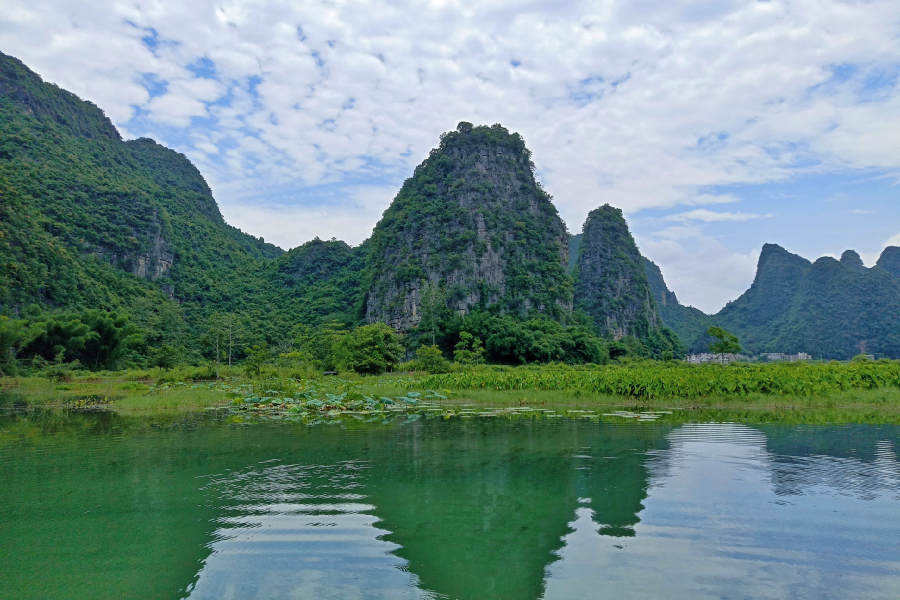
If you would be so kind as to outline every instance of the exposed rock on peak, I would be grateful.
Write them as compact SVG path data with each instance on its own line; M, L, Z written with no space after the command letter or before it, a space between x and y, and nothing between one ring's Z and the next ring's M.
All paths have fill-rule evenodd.
M599 332L617 339L630 335L647 340L654 334L658 337L663 328L651 291L644 261L629 231L621 210L607 204L590 212L584 225L577 267L574 301L576 307L592 317Z
M442 134L440 144L405 183L373 232L368 276L371 282L366 301L366 320L385 322L402 331L415 327L422 318L422 290L427 281L438 287L448 309L464 314L476 307L497 306L502 313L525 314L533 310L552 315L570 310L571 283L565 272L568 255L568 233L549 196L534 179L531 156L522 138L499 125L489 127L460 123L456 131Z

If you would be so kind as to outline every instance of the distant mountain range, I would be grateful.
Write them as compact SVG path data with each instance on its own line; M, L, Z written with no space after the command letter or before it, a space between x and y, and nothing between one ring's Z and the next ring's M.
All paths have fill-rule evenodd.
M703 332L711 325L718 325L738 335L746 351L753 353L768 352L808 352L816 358L848 358L861 353L894 358L900 356L900 247L886 247L874 268L866 268L856 251L846 250L839 261L829 257L821 257L813 263L774 244L765 244L760 255L756 275L749 290L714 315L707 315L694 308L683 306L666 286L658 267L649 260L645 262L652 288L664 322L675 330L688 348L697 351L707 350L709 341Z
M680 304L655 264L641 256L620 210L604 205L591 212L579 235L569 235L549 196L534 178L534 167L523 139L499 125L488 127L464 123L441 137L440 143L406 181L366 242L353 248L343 242L314 240L287 252L226 224L205 180L187 158L148 139L125 141L99 108L45 81L16 59L0 53L0 313L15 315L33 302L48 308L100 308L130 312L138 322L159 331L183 326L197 334L213 312L241 312L255 324L248 337L272 341L288 335L295 324L387 322L402 332L418 327L436 307L441 315L465 315L478 311L524 319L543 318L563 324L589 324L601 337L640 339L654 356L708 348L707 328L715 323L737 334L748 351L808 352L826 358L847 358L862 352L900 358L900 248L887 248L874 268L866 269L856 253L848 250L839 261L824 257L812 263L771 243L763 247L755 280L748 291L713 316Z

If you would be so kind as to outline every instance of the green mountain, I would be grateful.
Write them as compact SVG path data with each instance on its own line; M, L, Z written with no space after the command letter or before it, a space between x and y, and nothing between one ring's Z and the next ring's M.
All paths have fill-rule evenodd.
M820 357L846 359L864 351L889 356L900 356L900 282L883 268L866 269L858 254L851 250L846 251L839 261L829 257L823 257L812 263L773 244L766 244L760 256L756 277L749 291L722 309L713 319L715 323L738 335L749 352L773 351L794 353L803 351ZM884 254L887 263L894 251L889 249Z
M785 321L801 284L804 275L812 265L809 261L774 244L764 244L758 262L757 272L751 287L739 298L728 303L715 317L716 324L738 335L745 350L752 352L760 352L766 349L767 342L772 341Z
M774 244L765 244L760 255L755 279L747 291L716 314L709 316L689 307L681 306L662 280L655 265L647 261L646 266L654 297L658 299L662 320L677 332L687 347L694 352L707 351L709 341L704 334L707 327L717 325L737 334L745 351L752 354L763 352L809 353L816 357L846 359L863 352L894 358L900 357L900 280L897 276L900 247L885 248L875 268L866 268L858 254L852 250L845 251L840 261L824 256L813 263Z
M583 234L579 233L580 234L570 234L568 243L569 247L569 257L567 265L567 270L569 274L573 273L577 264Z
M817 356L846 359L860 353L873 353L879 356L900 357L900 281L885 270L877 267L872 269L865 268L858 254L851 250L844 253L840 261L827 257L817 259L803 277L793 302L774 338L764 345L764 349L782 348L787 352L805 351Z
M643 259L629 230L621 210L607 204L590 212L584 225L575 274L574 305L593 319L595 327L603 335L618 339L628 336L636 337L652 348L655 355L664 352L680 354L681 348L677 337L661 320L650 287Z
M402 331L415 327L423 317L423 296L426 284L440 291L441 303L460 315L476 309L491 309L502 314L527 316L532 310L556 318L571 309L571 281L566 272L568 257L568 234L549 196L535 180L531 155L522 138L499 125L489 127L460 123L457 130L443 134L439 145L404 184L372 234L367 269L366 321L387 323Z
M892 246L888 246L882 253L876 263L876 267L879 267L885 270L897 278L900 278L900 247Z
M275 283L273 292L283 310L289 314L291 322L314 325L335 320L344 324L352 324L358 321L362 299L362 281L368 250L367 242L355 248L339 240L323 241L317 238L289 251L276 261L276 275L273 279Z
M255 297L262 281L261 264L281 254L281 250L225 224L204 178L184 156L146 139L123 142L113 125L96 106L43 81L15 58L0 54L0 194L2 198L0 261L4 269L0 284L0 305L13 308L35 302L51 307L134 308L136 298L148 301L140 306L161 306L174 299L189 318L197 318L208 306L234 311Z
M641 256L620 211L607 205L591 212L582 233L570 237L549 196L536 180L530 153L521 137L499 125L476 127L464 122L447 134L404 184L367 242L355 248L336 240L314 240L287 252L226 224L204 178L186 157L147 139L124 141L100 108L44 81L15 58L0 53L0 315L34 314L33 303L48 309L119 311L148 332L148 345L184 345L197 355L209 319L217 313L237 315L243 324L240 345L289 339L296 324L312 326L336 321L342 328L379 320L404 331L415 329L429 312L443 322L445 351L452 349L461 330L478 333L494 361L565 360L603 362L607 346L593 334L640 340L653 356L680 352L679 338L691 350L706 350L705 330L713 323L738 334L747 351L804 351L828 358L846 358L863 351L900 358L900 247L887 248L874 268L866 269L856 252L846 251L840 261L824 257L813 263L770 243L763 247L755 280L749 290L712 317L682 304L667 288L658 267ZM93 314L98 328L105 317ZM48 341L47 359L56 346Z

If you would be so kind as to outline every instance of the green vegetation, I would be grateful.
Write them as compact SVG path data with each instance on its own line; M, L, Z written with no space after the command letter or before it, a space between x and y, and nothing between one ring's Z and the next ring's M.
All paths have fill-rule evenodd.
M538 390L578 392L639 399L730 397L747 397L755 395L804 398L856 390L872 390L884 388L900 388L900 363L892 361L856 363L803 364L799 363L754 365L744 364L694 366L678 362L663 363L646 361L625 366L609 366L559 367L552 369L479 370L430 376L421 381L425 387L453 389Z
M294 369L267 364L252 376L242 369L223 367L223 378L216 380L213 370L177 368L170 371L136 371L79 375L64 383L43 377L0 379L0 405L26 407L48 406L76 410L163 413L227 406L246 420L284 418L308 422L346 417L380 418L397 411L404 413L425 411L426 416L463 417L498 411L494 416L535 418L550 413L586 418L683 421L702 420L761 422L900 422L900 364L886 361L813 365L779 364L754 366L730 365L682 366L645 361L628 366L479 367L462 370L452 364L447 374L403 373L368 377L345 372L336 377L298 377Z
M451 371L483 362L508 365L554 362L603 365L645 358L668 360L715 343L708 327L723 327L739 335L747 351L807 352L846 359L860 353L900 357L900 282L897 278L900 249L886 248L876 268L866 270L855 253L811 263L772 244L764 247L756 280L748 292L713 317L679 304L654 264L641 257L620 211L607 205L592 212L581 235L570 236L547 193L536 180L530 152L521 136L498 125L487 127L463 123L447 134L403 186L368 241L355 248L337 240L314 240L287 252L225 224L205 179L185 157L146 138L124 142L100 108L42 80L16 59L0 54L0 317L0 374L32 374L64 380L83 370L154 368L161 372L191 365L244 366L255 374L270 362L303 373L351 367L360 373L389 371L408 360L429 371ZM374 321L388 324L403 335L381 343L359 326Z
M714 354L720 355L729 354L737 354L741 352L741 348L738 337L719 327L712 326L708 329L707 334L716 340L710 344L709 351Z
M396 332L391 328L381 323L377 323L357 328L340 339L334 346L334 363L343 369L366 374L381 374L399 363L403 354L403 348L399 342Z
M706 333L712 322L711 317L698 309L680 304L675 293L669 290L666 285L660 269L657 265L645 257L643 261L652 297L653 297L663 324L672 329L685 347L687 351L694 353L707 351L709 339Z
M873 353L880 357L900 358L900 281L897 266L900 262L900 247L885 248L875 268L865 268L858 254L851 250L845 252L840 261L825 256L813 263L774 244L765 244L760 255L756 276L749 290L714 315L706 315L694 308L682 306L667 288L657 266L645 259L645 267L664 322L673 328L692 352L703 352L713 340L705 333L711 325L725 328L739 336L746 351L754 354L764 352L809 353L813 356L846 360L860 353Z
M575 307L591 318L596 331L601 335L618 339L630 336L640 341L644 348L641 354L658 358L680 357L683 353L683 347L675 333L663 324L650 288L643 258L640 254L620 209L605 205L590 212L584 226L575 273L576 283L574 297Z
M409 312L409 304L424 305L425 329L433 330L434 296L441 294L443 308L465 312L490 309L496 313L527 317L533 312L560 319L570 301L572 284L565 265L567 234L549 195L536 183L531 155L522 138L498 124L490 127L460 123L457 130L442 134L440 144L405 182L372 234L366 270L366 319L396 324L404 332L419 322Z

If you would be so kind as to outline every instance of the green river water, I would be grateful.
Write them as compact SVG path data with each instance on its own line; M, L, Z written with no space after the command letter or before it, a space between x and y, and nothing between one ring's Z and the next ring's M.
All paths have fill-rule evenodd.
M459 599L710 598L900 598L900 427L867 425L819 426L753 426L734 424L599 423L583 419L426 419L310 426L296 423L240 424L215 411L172 420L58 412L0 415L0 599L232 599L366 599L441 598Z

